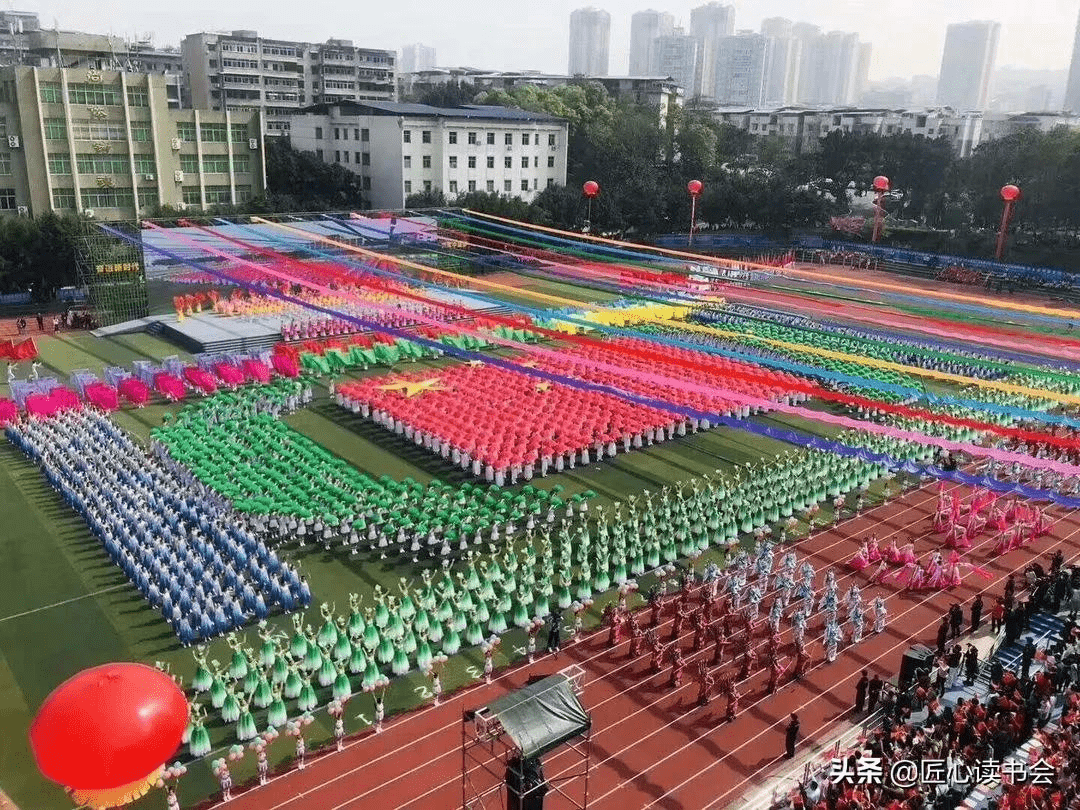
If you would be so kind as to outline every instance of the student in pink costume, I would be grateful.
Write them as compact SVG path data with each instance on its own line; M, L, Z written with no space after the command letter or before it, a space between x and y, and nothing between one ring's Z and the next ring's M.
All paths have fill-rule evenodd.
M875 563L881 561L883 556L876 535L873 535L868 542L866 546L867 554L867 560L871 563Z
M853 569L857 571L861 571L868 567L871 563L868 556L867 543L864 541L858 552L848 561L848 565Z

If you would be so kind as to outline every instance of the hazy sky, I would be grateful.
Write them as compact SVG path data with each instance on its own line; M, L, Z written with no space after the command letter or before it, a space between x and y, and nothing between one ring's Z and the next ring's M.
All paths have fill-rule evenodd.
M178 43L184 34L204 30L256 29L263 36L319 42L331 37L352 39L354 43L397 50L405 43L420 42L434 46L440 66L463 65L503 70L524 69L565 72L567 65L569 13L588 3L583 0L420 0L308 0L300 3L277 0L109 0L99 3L52 0L35 4L9 0L8 7L38 11L43 25L51 27L55 19L61 28L127 35L153 33L157 44ZM917 74L938 74L946 24L974 19L993 19L1003 24L997 64L1044 69L1068 69L1080 0L797 0L729 0L736 8L736 27L757 29L763 17L780 16L811 22L825 28L855 31L873 44L871 79ZM630 16L650 4L637 0L602 0L592 3L612 14L611 75L625 74L628 64ZM670 11L687 28L690 10L704 0L652 4L653 8Z

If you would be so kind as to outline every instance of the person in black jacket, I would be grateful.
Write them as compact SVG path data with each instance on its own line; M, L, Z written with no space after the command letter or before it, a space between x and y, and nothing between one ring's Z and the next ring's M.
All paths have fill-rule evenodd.
M971 622L971 632L974 633L979 629L984 606L982 595L980 592L976 597L971 606L970 612Z
M786 729L785 739L786 753L786 758L790 759L794 758L796 745L799 732L799 723L797 713L790 714L790 721Z
M854 713L857 715L862 713L864 708L870 681L867 670L863 670L860 678L856 685L855 696Z
M964 656L965 676L965 684L968 686L973 686L977 678L979 663L978 652L974 645L969 644L966 652Z
M1029 677L1031 664L1037 650L1032 638L1028 637L1027 641L1022 651L1021 668L1021 679L1026 681Z
M556 654L557 655L561 647L562 614L554 610L549 616L548 621L548 625L547 652Z
M881 694L884 683L876 672L869 683L867 692L868 704L867 709L868 713L873 713Z

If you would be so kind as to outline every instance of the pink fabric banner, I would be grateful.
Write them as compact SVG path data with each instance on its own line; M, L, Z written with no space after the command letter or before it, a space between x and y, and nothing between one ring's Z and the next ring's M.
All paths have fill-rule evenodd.
M181 380L173 375L164 372L160 372L154 376L154 387L162 396L171 401L182 401L185 397L185 389Z
M117 410L119 407L119 398L116 390L106 384L99 382L94 382L86 385L84 390L86 400L93 406L103 411L110 412Z
M143 382L134 377L128 377L121 381L118 386L118 391L123 398L131 404L137 407L142 407L149 401L150 395L150 390Z

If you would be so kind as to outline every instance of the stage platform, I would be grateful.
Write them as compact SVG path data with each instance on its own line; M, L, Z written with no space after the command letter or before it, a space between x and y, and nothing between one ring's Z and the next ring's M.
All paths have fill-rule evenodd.
M209 311L185 317L181 321L176 314L146 317L94 330L91 334L100 337L143 332L160 336L193 354L208 352L249 352L269 349L281 340L282 325L303 317L303 313L288 313L280 315L252 316L222 316ZM509 310L505 307L479 303L473 299L441 291L428 293L431 299L474 311L478 315L493 315L506 314Z

